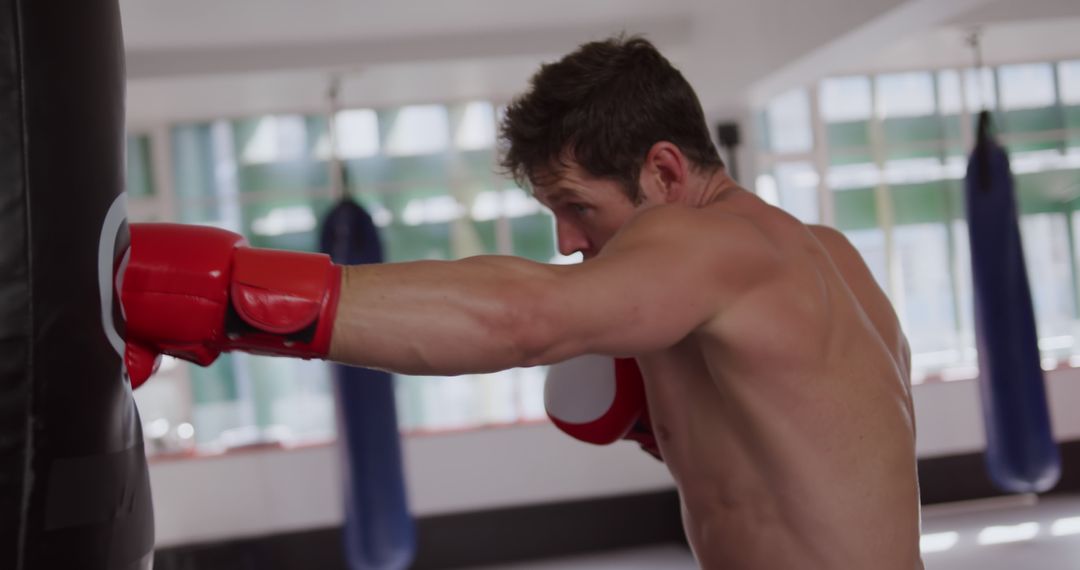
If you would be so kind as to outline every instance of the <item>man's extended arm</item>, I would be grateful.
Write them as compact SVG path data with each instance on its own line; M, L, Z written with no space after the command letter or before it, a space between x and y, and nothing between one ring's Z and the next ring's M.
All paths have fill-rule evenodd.
M580 354L630 355L650 352L674 344L715 315L729 301L771 273L776 260L756 229L740 218L712 215L678 206L649 210L626 226L596 258L575 266L553 266L510 257L486 256L451 262L428 261L343 268L341 280L325 279L337 272L324 256L247 248L238 235L207 228L170 225L134 225L129 268L118 275L118 287L128 319L128 359L144 378L155 354L171 354L206 365L222 351L238 350L333 360L405 373L445 375L496 370L555 362Z
M675 207L649 210L627 225L594 260L571 266L546 265L518 258L487 256L452 262L435 261L346 267L330 355L331 359L408 373L447 374L487 371L557 362L585 353L622 356L646 353L671 346L714 316L723 304L768 275L776 261L758 232L742 219L727 218L719 229L716 218L695 210Z

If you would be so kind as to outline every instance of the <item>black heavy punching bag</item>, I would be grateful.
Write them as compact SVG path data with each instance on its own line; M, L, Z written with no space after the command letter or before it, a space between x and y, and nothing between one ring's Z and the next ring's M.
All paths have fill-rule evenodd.
M110 283L116 254L126 247L127 231L122 198L124 174L124 82L122 38L117 0L0 0L0 217L0 568L19 570L41 569L126 570L149 568L152 562L153 518L140 423L129 386L122 374L120 325Z

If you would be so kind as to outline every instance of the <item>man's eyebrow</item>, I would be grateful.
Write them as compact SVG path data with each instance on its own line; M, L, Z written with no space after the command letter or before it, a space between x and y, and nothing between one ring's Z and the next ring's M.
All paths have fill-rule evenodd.
M558 186L551 190L544 193L543 198L550 202L562 202L571 199L576 198L580 196L580 192L572 188L565 186Z

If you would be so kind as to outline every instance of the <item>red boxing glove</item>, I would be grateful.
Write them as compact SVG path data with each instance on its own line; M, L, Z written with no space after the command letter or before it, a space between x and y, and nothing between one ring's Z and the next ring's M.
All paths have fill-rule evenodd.
M628 432L624 435L623 439L634 441L638 443L642 449L657 459L663 461L652 427L647 401L644 400L640 413ZM617 380L623 378L630 382L636 383L642 387L642 393L644 398L644 382L642 374L636 360L632 358L616 358L615 363L615 375Z
M646 452L661 460L649 420L643 378L635 360L631 358L617 359L596 355L584 355L550 367L545 385L545 406L548 416L559 429L579 440L601 445L609 444L621 439L637 441Z
M116 285L126 323L125 364L134 389L151 376L162 353L207 366L222 352L233 350L305 358L323 358L328 353L340 287L341 267L333 264L327 255L250 248L239 234L215 228L174 224L131 224L131 247L117 272Z

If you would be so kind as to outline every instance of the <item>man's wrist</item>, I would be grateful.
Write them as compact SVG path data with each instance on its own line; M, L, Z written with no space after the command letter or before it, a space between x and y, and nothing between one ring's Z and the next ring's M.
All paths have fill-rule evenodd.
M234 263L229 306L224 324L226 335L224 349L306 358L324 358L329 352L337 306L340 296L342 267L332 263L327 255L251 248L238 248Z

